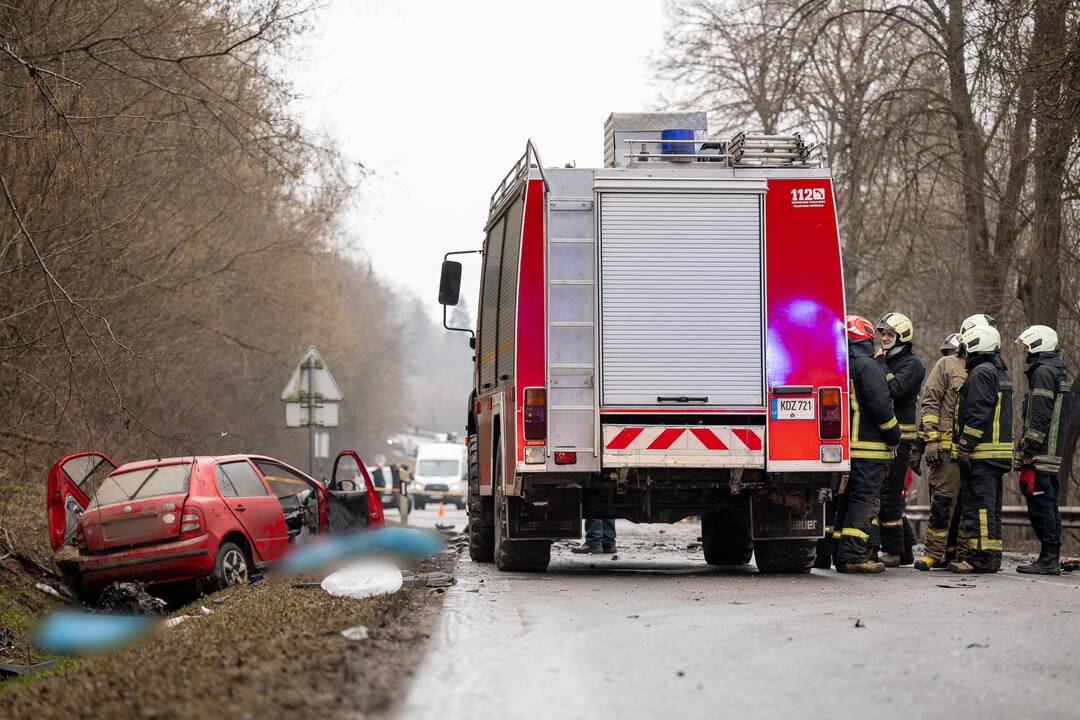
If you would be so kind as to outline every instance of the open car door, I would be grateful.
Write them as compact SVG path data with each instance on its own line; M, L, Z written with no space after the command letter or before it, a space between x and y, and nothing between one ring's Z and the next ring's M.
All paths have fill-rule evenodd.
M328 519L330 533L354 531L358 529L383 527L385 523L381 500L358 454L354 451L342 451L336 457L328 491Z
M50 542L54 551L74 541L78 520L103 480L118 467L107 455L96 452L80 452L63 457L50 468L48 475L47 508Z

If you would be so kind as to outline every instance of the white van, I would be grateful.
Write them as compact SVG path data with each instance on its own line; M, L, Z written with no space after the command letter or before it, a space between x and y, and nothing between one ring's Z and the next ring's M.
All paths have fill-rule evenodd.
M466 474L467 470L466 449L463 444L451 443L434 443L419 446L417 454L415 469L410 491L417 509L423 509L428 502L443 502L454 505L463 510L466 506L467 491Z

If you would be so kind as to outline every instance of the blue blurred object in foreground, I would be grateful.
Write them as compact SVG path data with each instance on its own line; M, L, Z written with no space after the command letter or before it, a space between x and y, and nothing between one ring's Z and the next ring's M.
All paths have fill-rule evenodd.
M69 611L60 611L47 616L35 630L31 639L41 649L54 653L68 653L105 650L127 643L149 629L154 621L150 618L141 616L94 614Z
M443 547L443 540L438 534L413 528L387 527L368 532L344 536L332 536L325 540L300 547L284 559L281 569L291 573L308 571L325 565L337 559L353 555L380 552L417 557L428 557L439 553Z

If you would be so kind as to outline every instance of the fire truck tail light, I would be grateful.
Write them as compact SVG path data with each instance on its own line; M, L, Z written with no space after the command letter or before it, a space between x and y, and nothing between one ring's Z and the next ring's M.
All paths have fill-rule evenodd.
M841 389L837 387L823 387L818 390L819 402L819 435L821 439L832 440L839 440L842 435L842 422L843 414Z
M576 452L572 451L556 451L554 454L554 460L557 465L576 464Z
M524 435L526 440L546 440L546 390L542 388L526 388L524 399Z

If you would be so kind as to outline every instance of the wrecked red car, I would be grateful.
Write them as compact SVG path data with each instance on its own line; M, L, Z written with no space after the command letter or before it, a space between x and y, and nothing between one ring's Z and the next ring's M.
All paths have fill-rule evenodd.
M250 574L281 559L292 546L305 543L311 536L384 526L382 503L358 454L349 450L338 455L328 487L280 460L258 455L198 456L132 462L119 466L103 453L79 452L60 459L49 471L47 506L51 545L56 552L70 545L77 549L78 574L85 599L92 600L112 582L137 580L155 586L194 586L216 589L247 583Z

